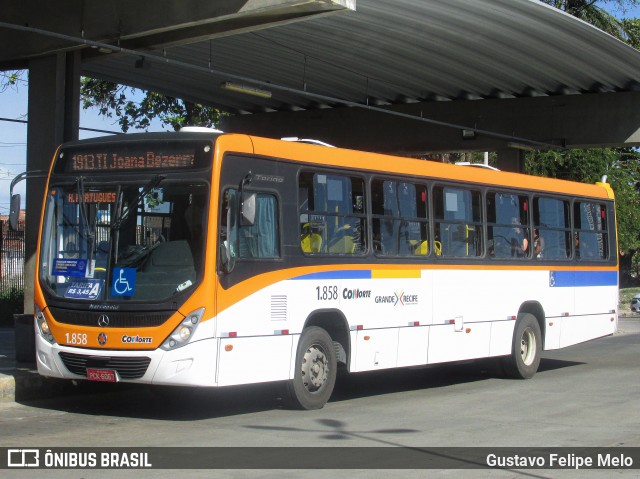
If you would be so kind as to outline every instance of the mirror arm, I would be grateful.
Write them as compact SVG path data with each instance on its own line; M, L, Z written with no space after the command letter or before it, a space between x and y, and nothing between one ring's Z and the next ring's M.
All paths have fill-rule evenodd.
M20 194L14 194L13 191L16 184L25 179L30 178L46 178L48 174L48 170L35 170L33 171L26 171L16 176L10 183L10 206L9 223L10 229L15 230L17 229L20 210Z
M36 170L32 171L26 171L19 174L11 181L10 186L10 196L13 196L13 190L16 184L25 179L32 178L46 178L48 174L48 170Z

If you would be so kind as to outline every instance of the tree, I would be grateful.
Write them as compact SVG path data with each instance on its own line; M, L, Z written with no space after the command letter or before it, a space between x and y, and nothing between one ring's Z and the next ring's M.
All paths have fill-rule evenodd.
M542 0L543 2L578 18L623 41L633 45L638 43L638 30L631 25L623 17L629 9L639 5L640 0ZM618 18L613 12L620 12L622 18Z
M0 72L0 93L4 92L10 88L15 88L22 78L22 71L17 70L15 71L4 71Z
M218 110L204 105L166 96L150 91L139 91L133 88L107 81L83 77L81 81L81 98L83 108L97 107L101 115L111 118L115 115L123 132L127 132L130 128L147 129L154 119L159 119L164 126L169 125L175 130L191 125L212 127L216 126L222 113ZM142 99L138 101L131 99L141 95Z
M627 43L628 43L635 48L640 50L640 19L636 18L626 18L621 20L625 30L629 36Z

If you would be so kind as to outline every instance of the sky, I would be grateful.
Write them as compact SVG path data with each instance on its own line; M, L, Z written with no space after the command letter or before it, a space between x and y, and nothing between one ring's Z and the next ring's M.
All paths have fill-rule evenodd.
M17 86L8 88L4 92L0 91L0 215L5 215L9 213L10 203L9 191L11 180L26 169L26 158L27 124L5 121L3 119L26 120L28 104L28 84L22 80ZM81 108L80 115L80 127L117 132L121 131L116 119L107 119L100 116L96 108L85 110ZM102 136L105 134L80 129L79 133L80 139ZM21 181L13 192L21 194L23 208L24 204L26 181ZM154 123L148 131L162 131L163 129L159 123ZM26 71L23 77L27 78ZM132 128L131 133L136 132Z
M27 125L23 123L16 123L1 120L6 119L25 120L27 116L27 106L28 84L21 82L15 87L9 88L4 91L0 90L0 215L6 215L9 211L9 188L11 180L18 174L25 170L26 160L26 149ZM120 131L115 119L106 119L100 116L95 108L87 110L81 109L80 128L91 128L112 131ZM640 5L626 12L625 17L640 18ZM99 133L80 130L80 138L88 138L103 135ZM17 185L15 192L20 193L23 199L23 207L25 194L24 189L26 183L23 181ZM162 131L162 127L156 122L149 131Z

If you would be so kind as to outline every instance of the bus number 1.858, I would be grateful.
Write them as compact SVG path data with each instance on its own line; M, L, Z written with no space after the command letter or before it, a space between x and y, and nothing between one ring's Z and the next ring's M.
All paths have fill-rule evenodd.
M322 301L329 301L338 299L338 286L333 285L331 286L321 286L323 287L317 286L316 288L317 296L317 300Z

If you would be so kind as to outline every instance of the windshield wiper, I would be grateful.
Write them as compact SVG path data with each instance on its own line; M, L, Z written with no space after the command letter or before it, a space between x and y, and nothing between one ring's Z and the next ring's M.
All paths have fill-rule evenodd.
M131 211L135 210L140 202L150 191L158 186L166 177L162 175L156 175L142 189L136 197L127 205L126 210L124 207L119 217L115 219L111 227L112 231L116 231L120 229L122 225L130 215Z
M80 221L82 225L81 234L87 241L87 259L91 265L93 258L95 239L95 223L90 225L88 207L85 198L85 194L84 177L81 176L76 179L77 183L78 202L80 213Z

